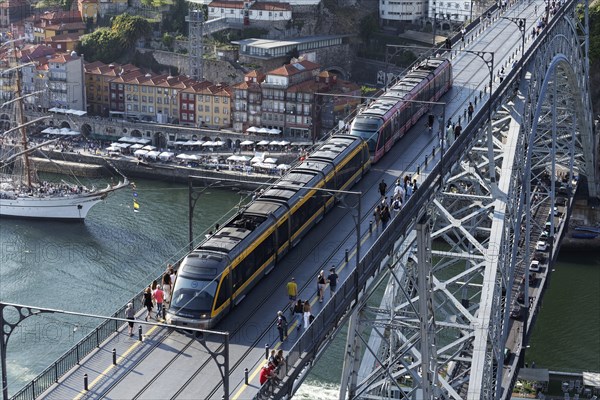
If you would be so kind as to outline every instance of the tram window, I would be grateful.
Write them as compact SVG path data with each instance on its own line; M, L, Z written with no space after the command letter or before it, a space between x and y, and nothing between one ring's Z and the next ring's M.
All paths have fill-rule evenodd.
M277 235L278 247L282 246L283 244L289 240L289 229L288 225L289 219L286 219L277 229Z
M294 212L292 219L292 232L296 233L295 232L299 230L301 226L313 216L316 210L314 197L311 197L306 200L306 202Z
M215 308L218 308L222 306L231 296L230 281L231 276L232 275L228 274L222 279L220 287Z
M254 250L253 252L255 256L255 265L252 274L265 263L267 259L273 255L275 251L274 243L275 235L274 231L266 237Z

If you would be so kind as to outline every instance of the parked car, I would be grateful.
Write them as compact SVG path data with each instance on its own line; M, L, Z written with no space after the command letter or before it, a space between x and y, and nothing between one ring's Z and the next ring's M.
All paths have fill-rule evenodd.
M544 252L548 250L549 247L546 241L541 240L537 242L536 247L536 251L540 251Z
M534 259L534 260L531 261L529 269L530 272L540 272L541 268L541 266L540 261Z

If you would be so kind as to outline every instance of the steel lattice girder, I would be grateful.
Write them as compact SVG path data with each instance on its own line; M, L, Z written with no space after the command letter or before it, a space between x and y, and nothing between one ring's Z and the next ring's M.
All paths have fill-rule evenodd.
M541 185L535 196L528 196L523 186L530 187L529 182L540 183L542 175L549 170L556 172L558 168L568 175L570 185L574 177L584 173L589 179L591 195L597 186L594 153L598 140L593 136L586 72L587 66L578 32L572 11L552 26L553 32L529 61L528 70L519 84L517 97L503 100L503 109L494 115L493 150L488 152L486 129L480 129L476 143L446 179L444 189L432 203L431 209L436 217L432 227L432 239L446 243L445 248L433 250L432 281L436 336L432 341L437 358L438 393L447 398L499 398L504 382L502 364L504 344L507 339L511 300L516 296L517 277L521 278L531 257L529 246L542 227L531 214L555 202L555 184ZM397 382L412 382L412 393L422 380L420 371L419 300L417 271L406 262L392 273L384 301L388 307L364 308L360 325L377 327L378 345L363 340L369 353L376 354L379 365L369 374L364 373L356 397L385 397ZM488 154L494 154L495 182L488 181ZM523 236L521 229L523 222L527 227Z

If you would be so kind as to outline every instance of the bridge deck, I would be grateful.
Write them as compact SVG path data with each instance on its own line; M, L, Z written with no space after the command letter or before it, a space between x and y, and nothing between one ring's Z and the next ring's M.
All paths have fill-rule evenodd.
M336 206L284 259L215 329L230 332L229 362L230 366L230 398L251 398L258 389L258 373L265 360L265 344L271 348L287 350L302 333L286 309L288 303L285 284L291 276L295 277L300 289L300 299L311 299L314 314L319 314L321 304L316 299L316 275L321 269L328 270L330 266L335 265L341 281L345 280L355 263L351 256L349 263L344 262L345 249L353 250L355 243L355 224L350 210ZM202 345L185 334L165 328L144 328L145 336L142 342L125 334L126 328L122 327L120 331L46 392L44 398L54 399L77 398L207 398L220 399L224 394L219 370ZM377 187L382 178L387 182L390 192L397 177L411 174L421 182L433 163L426 167L421 162L439 145L437 135L427 132L421 120L392 150L390 154L381 161L352 189L363 193L362 202L361 229L363 233L362 245L369 246L377 233L376 228L369 234L369 222L372 218L373 209L380 199ZM468 102L478 95L489 81L489 72L475 54L458 52L454 59L454 86L441 101L447 102L445 117L455 122L466 109ZM509 21L499 19L481 32L477 29L466 37L468 50L491 51L495 52L495 71L512 66L510 58L522 42L517 26ZM276 312L285 309L290 322L289 336L282 344L279 340L275 324ZM527 17L529 28L537 18L533 10L536 4L543 12L544 2L538 1L509 11L512 16ZM207 339L207 346L211 349L219 348L220 342ZM83 374L89 377L89 391L83 391ZM116 366L112 366L112 351L114 347L119 358ZM249 370L249 386L244 384L244 368ZM476 113L485 103L485 96L476 104ZM419 165L421 176L415 174ZM328 293L325 300L331 299Z

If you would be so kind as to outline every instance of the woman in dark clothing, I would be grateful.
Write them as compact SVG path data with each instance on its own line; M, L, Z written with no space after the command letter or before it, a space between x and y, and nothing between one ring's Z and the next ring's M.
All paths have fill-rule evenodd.
M148 321L149 318L152 318L151 314L153 306L152 297L152 293L150 287L149 287L145 289L144 294L143 303L146 308L147 308L148 312L147 316L146 316L145 320Z

